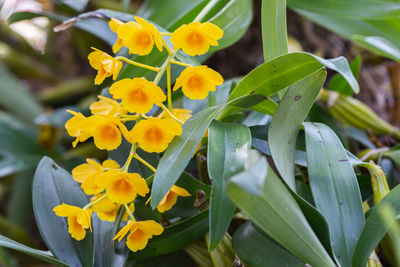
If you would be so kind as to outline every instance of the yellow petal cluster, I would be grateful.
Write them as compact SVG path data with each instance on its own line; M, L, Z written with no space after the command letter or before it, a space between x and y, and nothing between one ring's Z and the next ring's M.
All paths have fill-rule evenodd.
M118 38L116 42L113 47L114 54L123 46L127 46L131 54L145 55L149 54L152 50L155 43L158 50L161 51L163 50L162 42L162 38L158 30L154 25L139 17L135 17L136 22L132 21L124 23L116 19L112 19L109 23L110 28L117 34Z
M205 53L209 50L210 46L218 46L218 41L223 35L223 31L217 26L211 23L207 22L203 23L197 22L193 22L191 23L182 25L176 30L174 32L171 38L171 41L174 45L174 50L182 49L182 51L191 56L201 55Z
M124 79L117 82L112 85L109 90L114 99L121 99L122 106L129 112L134 113L144 114L150 111L154 104L160 106L161 106L162 102L166 100L166 97L161 88L152 82L149 81L144 78L136 78L132 79Z
M211 69L206 66L198 66L194 67L189 67L184 70L177 79L173 89L175 91L181 87L182 87L182 91L186 97L193 100L196 99L203 99L208 96L209 91L215 91L217 85L222 85L223 81L224 81L221 75L217 72Z
M109 76L116 80L123 66L123 62L155 72L154 82L142 77L123 78L113 83L108 90L112 98L98 95L99 99L90 105L90 115L86 116L79 112L68 111L72 116L65 124L68 134L75 138L72 147L91 138L98 149L114 150L119 147L123 137L133 145L124 165L120 166L116 161L106 160L101 163L91 159L73 169L72 176L90 198L90 202L83 208L62 204L55 207L54 211L58 216L67 217L69 232L74 239L81 240L86 236L86 229L91 228L91 216L94 211L101 220L112 222L116 220L118 212L122 209L124 221L130 218L126 226L121 229L114 238L120 241L126 236L126 243L129 249L135 252L144 248L152 236L162 234L164 228L154 220L136 221L134 214L135 210L135 201L138 196L144 197L151 191L141 174L128 172L133 159L156 172L155 168L136 153L137 147L149 153L159 153L165 151L174 138L182 134L182 126L192 115L190 110L173 108L172 92L181 88L184 95L190 99L205 99L211 91L224 82L220 74L206 66L193 66L174 59L176 54L163 38L169 35L175 51L179 49L189 55L200 55L205 53L213 46L218 45L218 41L223 35L223 31L215 24L195 22L183 25L172 33L160 33L154 25L139 17L135 17L135 21L124 22L113 18L109 22L110 29L118 36L113 46L114 55L123 47L127 47L130 53L142 56L147 55L156 48L161 52L165 47L169 56L161 66L147 65L122 56L114 57L97 49L88 55L89 63L97 72L94 84L101 84ZM158 212L162 213L171 209L179 197L187 197L191 194L184 189L174 185L164 197L157 207ZM172 89L171 74L172 63L185 67ZM167 96L158 84L165 72L167 76ZM156 105L163 111L158 114L150 116L150 112ZM164 104L168 97L168 109ZM126 122L136 122L131 124Z
M143 221L137 222L129 221L128 224L121 229L113 239L118 239L119 242L130 232L127 238L126 243L129 249L134 252L145 248L147 244L149 239L153 237L154 235L158 235L162 234L163 230L162 226L156 222L152 220Z
M173 185L171 189L169 191L163 198L157 207L157 210L162 213L171 209L176 202L178 197L179 196L186 197L191 196L191 194L183 188Z
M95 84L98 85L102 83L105 79L106 78L112 76L114 81L116 79L123 65L120 61L116 60L111 56L106 53L95 48L93 48L95 51L89 54L88 58L91 66L98 71L97 75L95 79Z
M125 204L131 202L135 199L137 194L141 196L145 196L149 191L148 187L145 180L137 173L129 173L119 170L111 169L104 172L96 178L96 182L97 186L105 188L107 196L110 200L116 203Z
M181 134L182 130L181 125L175 121L170 119L156 118L148 118L150 119L143 120L136 124L132 130L128 134L130 142L135 143L137 142L142 149L148 152L155 152L159 153L165 150L174 137Z
M63 217L67 217L69 232L73 238L79 241L85 238L86 233L86 229L91 228L91 222L92 210L85 210L75 206L68 205L63 203L63 204L56 206L53 210L57 216Z

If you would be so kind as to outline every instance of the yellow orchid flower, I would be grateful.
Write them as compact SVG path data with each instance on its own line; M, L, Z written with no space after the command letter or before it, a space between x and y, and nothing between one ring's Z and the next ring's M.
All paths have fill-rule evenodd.
M183 188L173 185L169 191L163 198L157 207L157 210L161 213L162 213L171 209L176 202L178 197L179 196L186 197L191 196L191 194Z
M117 77L123 65L122 61L116 60L111 56L104 52L95 48L91 48L95 50L95 51L90 53L88 56L89 62L92 67L98 71L97 75L95 79L95 84L98 85L102 83L105 79L106 78L113 75L113 79L114 81Z

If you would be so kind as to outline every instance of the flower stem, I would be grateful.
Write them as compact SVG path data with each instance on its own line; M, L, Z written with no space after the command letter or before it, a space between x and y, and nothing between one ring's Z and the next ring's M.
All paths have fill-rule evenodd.
M171 67L172 66L168 65L167 70L167 91L168 105L168 109L172 110L173 106L172 105L172 97L171 80Z
M133 158L136 153L136 149L137 145L135 142L134 144L132 144L130 153L123 167L122 168L123 171L126 172L128 171L130 164Z
M125 203L124 205L125 209L128 214L128 215L133 222L137 221L136 220L129 208L128 204Z
M184 63L173 59L172 58L170 62L173 64L186 67L192 67L192 65L190 64Z
M212 0L208 2L206 6L201 10L193 21L195 22L197 21L201 21L207 14L215 5L220 0Z
M84 210L85 210L98 203L103 200L103 199L107 197L107 196L105 193L104 195L94 201L89 203L82 208Z
M153 81L157 86L159 82L160 81L162 76L166 70L166 69L169 65L170 64L170 60L174 58L176 54L176 52L175 52L171 55L169 55L160 68L160 69Z
M173 53L171 49L170 49L168 45L162 37L161 40L162 38L162 42L169 55L172 55Z
M132 65L133 65L150 70L157 72L161 71L160 70L160 68L155 67L148 65L136 62L122 56L119 56L115 57L115 60L119 60L124 61Z
M156 169L150 164L139 156L140 155L134 154L134 158L138 160L140 162L146 166L155 173L156 171Z
M162 105L160 106L170 117L176 121L181 124L184 124L184 121L181 120L172 114L170 110L167 107L166 108L164 104L160 104Z

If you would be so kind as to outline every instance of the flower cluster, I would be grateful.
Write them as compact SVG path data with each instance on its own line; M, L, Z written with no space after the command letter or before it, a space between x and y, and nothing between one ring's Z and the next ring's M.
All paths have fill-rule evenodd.
M87 229L91 229L91 217L94 211L101 220L114 222L121 208L125 211L122 220L130 219L114 238L120 241L129 233L126 239L127 247L134 252L145 248L149 239L156 235L162 234L163 228L160 224L151 220L137 222L134 215L135 207L134 202L137 196L146 197L149 192L150 181L145 179L139 174L128 171L131 162L134 158L156 173L156 169L138 155L135 150L139 147L146 152L164 152L173 139L182 134L182 124L191 117L191 111L172 107L171 93L181 88L184 95L190 99L204 99L210 91L215 91L217 86L224 82L220 74L206 66L194 66L174 59L178 49L191 56L205 54L212 46L216 46L224 31L212 23L193 22L183 25L171 34L160 32L154 25L139 17L135 17L135 21L124 22L112 18L109 23L110 28L118 37L113 47L113 52L117 53L122 47L127 47L130 54L147 55L155 48L159 51L167 50L168 56L161 67L146 65L121 56L114 57L96 48L88 57L90 65L98 72L94 84L101 84L106 78L111 77L116 80L123 66L123 62L158 73L154 80L150 81L143 77L125 78L115 82L108 88L112 98L98 96L99 100L90 105L91 116L85 116L81 113L68 110L73 116L67 121L65 126L70 136L75 137L73 148L80 142L84 142L92 137L97 148L109 150L113 150L119 147L123 137L132 144L131 151L123 167L113 160L105 160L101 164L91 159L73 169L72 174L73 179L80 184L85 194L91 196L90 202L83 208L68 205L64 203L54 208L56 215L68 218L69 233L76 240L84 239ZM188 197L190 193L174 184L156 208L160 214L171 209L179 196ZM171 65L178 65L186 67L177 79L173 88L171 82ZM166 94L157 84L166 71L167 78ZM158 116L151 117L146 115L155 106L159 107L162 111ZM134 120L134 126L129 130L125 123ZM173 48L169 47L167 41L173 43ZM168 108L163 104L168 101Z

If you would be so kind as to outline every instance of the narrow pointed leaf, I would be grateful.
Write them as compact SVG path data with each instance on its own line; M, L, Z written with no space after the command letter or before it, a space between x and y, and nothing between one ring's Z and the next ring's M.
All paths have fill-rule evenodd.
M326 71L320 70L289 87L272 119L268 133L268 137L271 155L278 170L285 182L296 192L294 176L294 160L296 139L302 123L314 103L325 80L326 75Z
M400 186L398 185L376 206L373 208L366 221L365 226L360 235L354 252L353 263L352 267L362 267L366 266L367 261L371 253L376 247L385 235L395 223L398 223L398 219L400 215ZM392 211L388 214L388 210Z
M15 250L34 257L55 265L65 267L63 266L68 267L69 265L57 259L51 255L51 253L44 251L39 250L28 247L15 241L0 235L0 247L4 247Z
M258 162L247 170L231 178L227 186L227 191L229 196L234 202L253 222L270 236L277 242L301 260L313 266L336 266L320 242L308 223L295 199L269 166L265 158L260 158Z
M364 224L364 217L361 197L356 176L346 153L339 139L329 127L319 123L311 123L305 122L304 125L306 137L306 147L309 179L314 201L317 208L327 219L329 225L332 242L332 246L337 260L342 266L351 266L351 262L355 246Z
M288 53L288 45L286 23L286 0L262 0L261 19L262 34L263 42L263 52L264 60L267 61L284 54Z
M210 204L210 250L214 250L228 229L236 207L226 194L226 184L231 177L239 172L243 171L244 164L247 160L251 145L251 135L248 127L238 124L222 123L215 120L211 125L209 130L208 145L208 157L207 164L210 177L213 181L213 185Z

